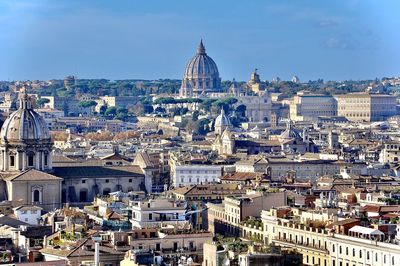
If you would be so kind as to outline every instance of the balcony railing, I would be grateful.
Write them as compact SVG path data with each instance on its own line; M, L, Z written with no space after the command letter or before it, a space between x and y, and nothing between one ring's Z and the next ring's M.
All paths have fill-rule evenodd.
M299 241L297 241L297 243L293 240L276 237L276 238L273 239L273 241L283 246L295 247L312 249L314 251L325 253L326 253L327 255L328 251L324 246L320 246L316 244L313 245L312 243L302 243Z

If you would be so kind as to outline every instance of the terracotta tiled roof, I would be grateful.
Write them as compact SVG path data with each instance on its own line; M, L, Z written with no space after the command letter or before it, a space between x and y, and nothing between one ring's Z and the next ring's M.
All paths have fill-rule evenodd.
M233 173L230 173L226 174L220 178L222 182L223 180L230 181L241 181L252 180L256 179L257 175L257 173L247 172L237 172Z

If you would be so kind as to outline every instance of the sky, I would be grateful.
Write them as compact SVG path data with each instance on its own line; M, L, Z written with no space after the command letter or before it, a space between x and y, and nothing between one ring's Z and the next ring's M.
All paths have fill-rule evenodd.
M0 80L59 79L71 74L81 78L138 79L181 78L187 61L194 55L202 37L208 54L217 63L222 80L248 80L252 71L257 68L262 80L270 80L277 76L286 81L296 74L302 81L321 79L327 80L353 80L400 76L400 0L346 0L328 1L306 0L297 1L281 0L272 1L264 0L203 0L199 1L171 0L117 0L113 1L93 0L0 0Z

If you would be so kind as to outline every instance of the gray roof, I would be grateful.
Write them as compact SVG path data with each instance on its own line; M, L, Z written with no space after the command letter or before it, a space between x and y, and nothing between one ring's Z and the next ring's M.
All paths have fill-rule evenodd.
M0 216L0 225L6 225L15 228L17 228L22 225L29 225L29 224L12 217L8 216Z
M56 180L60 180L60 178L56 176L34 169L30 169L13 176L11 176L6 180L13 181L43 181Z
M65 179L72 178L105 178L110 177L108 178L115 177L144 177L143 173L139 166L132 165L130 166L100 166L96 165L88 166L82 165L76 164L78 165L66 166L61 166L53 167L54 174L60 177Z

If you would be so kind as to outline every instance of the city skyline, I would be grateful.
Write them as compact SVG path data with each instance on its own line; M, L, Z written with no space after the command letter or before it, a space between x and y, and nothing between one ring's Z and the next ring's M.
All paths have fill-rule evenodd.
M252 69L258 68L262 79L270 80L276 76L288 81L295 74L303 81L321 78L325 80L368 79L389 76L398 76L400 72L400 53L397 48L400 38L392 32L400 26L400 20L395 13L400 4L390 0L383 4L372 1L341 1L329 4L305 1L300 4L286 1L255 1L248 3L221 1L217 3L206 1L199 5L174 1L145 3L122 1L115 5L102 1L97 2L63 1L56 2L40 1L33 3L26 1L9 2L3 1L0 5L0 80L53 79L73 74L81 78L132 79L157 79L162 78L181 79L186 63L195 54L199 41L203 39L208 53L217 63L222 80L248 80Z

